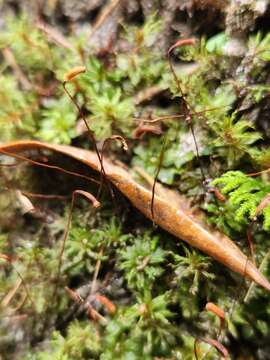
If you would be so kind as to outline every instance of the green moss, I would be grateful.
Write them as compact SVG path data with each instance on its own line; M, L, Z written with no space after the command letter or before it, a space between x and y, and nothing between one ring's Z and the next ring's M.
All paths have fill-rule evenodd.
M121 134L128 140L129 152L123 158L128 168L137 164L153 177L157 172L164 135L167 142L158 179L176 191L180 191L191 198L192 204L204 208L208 221L237 240L244 250L247 225L253 220L257 207L270 191L268 176L250 177L244 173L270 168L267 133L262 133L252 109L266 111L269 88L267 81L267 63L269 59L269 34L249 36L246 56L237 60L226 57L223 50L229 38L224 32L198 40L195 46L185 46L174 50L174 66L191 113L200 159L197 159L195 144L185 112L185 104L169 68L164 49L159 49L159 33L163 31L163 22L152 15L141 26L123 25L119 32L119 37L124 45L104 58L87 55L87 35L83 31L80 37L66 36L70 49L51 43L44 33L33 25L25 14L19 18L9 18L0 36L0 48L9 47L17 64L30 84L26 88L8 61L3 59L0 69L0 103L1 141L31 138L62 144L75 144L83 147L86 143L80 117L72 103L64 92L62 85L65 73L75 66L85 64L87 71L66 85L80 106L101 147L104 140L113 134ZM22 216L16 209L13 197L8 198L4 192L0 198L2 211L5 217L0 242L1 252L15 259L10 265L2 256L4 270L0 277L5 302L22 276L24 281L8 304L0 309L6 319L16 306L26 318L22 324L18 322L15 336L9 322L0 322L0 332L4 335L10 331L3 348L13 355L11 348L23 347L22 353L28 352L26 359L168 359L194 359L194 339L209 337L216 338L218 319L204 310L205 303L214 301L227 312L227 324L222 341L235 356L234 346L240 349L251 343L254 356L264 358L270 348L266 338L270 312L268 295L261 289L254 289L245 304L239 300L241 279L195 249L180 245L175 239L143 220L115 193L119 209L114 214L111 198L103 197L101 211L95 213L77 201L62 260L60 276L57 280L60 252L69 208L57 202L42 204L35 202L47 216L36 219L30 215ZM267 235L270 228L270 206L266 205L256 220L254 231L257 259L265 258L263 271L269 276ZM160 123L162 136L147 134L141 139L133 139L133 132L143 118L151 119L163 115L173 116ZM26 178L24 172L2 169L3 173L1 185L18 187L34 180L38 173L33 172L32 179ZM207 178L216 178L210 186L217 186L227 199L222 203L202 187L201 165ZM200 342L201 359L219 359L216 349ZM164 91L153 99L138 104L138 95L154 87ZM83 307L70 299L64 289L67 285L82 297ZM89 304L104 317L102 322L96 322L86 316ZM97 293L115 305L116 312L112 314L96 298ZM83 184L74 180L72 184L66 181L65 186L71 191ZM112 147L108 156L118 158L120 154ZM16 336L21 333L26 342L23 346ZM54 219L52 223L46 220L52 212ZM91 293L94 278L97 290Z

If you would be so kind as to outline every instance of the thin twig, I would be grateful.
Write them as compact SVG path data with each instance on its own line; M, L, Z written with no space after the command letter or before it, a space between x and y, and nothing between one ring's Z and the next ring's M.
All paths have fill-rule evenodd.
M162 165L164 157L165 150L167 139L166 134L164 137L162 146L161 151L159 156L159 160L157 169L154 180L152 188L151 208L151 213L152 219L154 222L154 205L155 189L158 178Z
M29 298L30 301L33 309L35 310L33 311L36 311L36 307L34 303L34 301L33 301L27 286L22 276L19 271L18 271L14 265L13 263L12 266L15 271L19 277L21 279L23 288L24 288L28 298Z
M100 204L96 198L91 194L88 192L81 190L74 190L72 194L72 198L71 205L68 216L67 225L66 225L64 234L62 244L59 255L58 269L57 270L56 283L53 298L55 297L61 271L63 256L65 248L66 242L69 232L72 218L72 214L75 202L75 199L76 195L81 195L87 198L92 203L94 208L99 208Z
M10 290L8 292L4 297L1 302L1 307L6 307L10 302L15 295L17 291L20 287L22 283L21 277L20 279L18 279L14 287Z
M94 196L88 192L86 192L82 190L74 190L72 194L72 198L71 205L68 217L67 225L64 233L62 245L60 251L58 269L57 275L57 279L59 278L61 270L62 260L63 255L65 248L65 246L70 227L71 223L73 209L74 207L75 199L76 195L82 195L92 202L94 208L99 208L100 204Z
M194 142L196 150L196 156L199 163L200 170L202 178L202 183L204 187L205 181L205 176L199 153L199 149L195 134L192 119L194 112L195 114L195 109L189 104L181 87L179 78L178 78L174 69L171 57L171 54L174 49L179 46L186 45L194 45L196 40L192 39L184 39L179 41L169 48L168 52L167 53L170 69L172 73L177 86L177 87L185 106L185 111L187 111L186 118L186 120L190 128Z
M122 146L123 150L126 151L128 150L128 146L125 139L122 136L118 135L112 135L112 136L105 139L102 146L101 155L101 162L103 166L103 161L104 157L105 149L108 143L112 141L120 141ZM100 174L100 184L98 192L97 198L99 198L101 191L103 183L103 180L106 180L106 176L104 179L104 175L102 171ZM115 196L113 190L111 186L109 186L109 190L114 203L115 203ZM116 208L116 203L115 206Z
M89 37L88 35L88 40L90 40L97 30L105 21L108 17L114 10L117 7L121 0L113 0L104 7L103 8L94 25L92 29L91 30Z
M41 199L49 199L63 200L67 200L68 196L59 195L49 194L42 194L29 192L25 191L21 191L22 194L27 196L30 197Z
M91 286L90 295L93 295L95 291L97 279L100 269L101 265L101 261L100 257L104 256L103 255L104 250L104 246L102 246L100 250L98 255L99 257L96 264L94 273Z
M101 156L98 149L96 141L94 132L90 129L89 125L85 117L81 108L75 99L68 90L66 86L67 82L65 81L64 80L63 85L64 90L72 102L75 106L80 116L83 120L88 131L88 133L93 144L94 148L94 150L98 158L100 164L102 176L103 176L107 186L110 192L111 192L111 188L110 184L107 179L106 175Z
M18 80L22 86L25 90L29 90L32 88L32 84L31 83L21 69L17 63L15 58L10 48L4 48L3 50L2 48L2 53L7 63L12 69L16 75Z
M60 32L55 28L44 22L40 20L39 20L36 25L38 29L42 31L47 37L47 39L52 41L58 45L59 45L67 49L71 50L73 49L71 45L62 34L61 32Z
M270 247L268 251L265 255L258 269L260 270L258 271L262 271L264 267L270 256ZM243 301L246 303L249 299L250 297L252 292L255 285L254 281L253 283L252 281L245 296Z
M168 120L180 118L185 118L186 116L186 114L173 114L169 115L166 115L158 117L154 119L150 119L138 118L134 118L134 120L138 122L138 121L148 123L154 123L166 120ZM202 115L206 112L209 112L217 110L222 109L225 107L227 107L231 105L227 105L220 107L216 107L203 110L198 112L196 111L192 112L192 116L198 116Z
M268 169L253 173L249 173L245 175L251 177L260 175L265 173L269 173L270 172L270 168L268 168Z
M247 240L250 254L252 262L253 262L256 267L255 253L254 249L254 245L252 236L252 232L254 223L254 221L253 219L249 225L248 224L247 233Z

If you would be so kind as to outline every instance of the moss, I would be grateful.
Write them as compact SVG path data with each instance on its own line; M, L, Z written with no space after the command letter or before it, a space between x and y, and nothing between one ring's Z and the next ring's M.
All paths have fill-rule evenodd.
M112 146L105 152L113 159L121 157L128 169L137 164L154 178L158 167L164 135L167 140L158 180L175 190L184 193L194 205L204 210L208 221L232 237L247 252L245 239L247 227L254 218L258 206L270 191L267 172L255 178L245 174L269 168L268 133L263 131L259 114L268 112L268 91L269 33L248 34L245 41L246 53L232 59L226 54L226 46L230 40L229 32L219 27L212 37L199 39L194 46L184 46L174 50L173 64L181 86L181 92L171 72L164 50L159 48L158 39L164 25L164 20L152 15L140 25L124 24L119 31L114 51L88 55L87 35L82 31L80 38L68 33L64 36L70 47L52 44L48 38L26 15L6 19L0 38L0 49L8 47L22 73L23 78L5 56L0 62L0 103L1 141L16 140L27 137L50 142L89 147L86 130L81 126L81 116L63 91L62 84L65 73L75 66L85 64L87 70L67 85L96 136L99 149L105 139L115 134L124 135L130 148L125 156ZM76 203L63 257L60 276L57 276L60 251L70 205L58 201L32 200L40 210L39 216L21 215L10 189L25 187L33 191L40 187L44 191L69 195L75 187L89 190L89 186L77 179L72 181L52 175L48 170L31 172L27 178L21 166L1 168L3 190L0 199L2 233L0 237L1 266L5 269L1 274L0 283L3 294L1 311L6 319L0 322L0 334L10 333L0 345L8 355L14 356L17 350L21 359L152 359L157 358L194 359L194 339L216 338L220 321L203 309L207 301L215 301L226 313L228 327L223 330L222 340L233 356L247 356L254 353L261 360L268 353L267 326L270 311L268 295L261 289L253 289L246 302L242 301L241 279L195 249L177 244L173 238L145 220L116 193L117 211L110 197L104 191L101 211L95 213L80 201ZM257 261L263 260L263 271L269 277L268 254L268 234L270 226L270 208L268 204L262 210L253 228ZM136 127L159 117L166 117L157 122L162 135L147 133L140 139L133 138ZM199 346L199 358L219 359L218 350L202 342ZM217 189L227 198L223 202L214 196ZM25 317L16 323L15 330L12 322L14 314ZM3 255L9 255L15 262L8 261ZM92 314L99 314L99 321ZM197 152L192 130L198 147Z

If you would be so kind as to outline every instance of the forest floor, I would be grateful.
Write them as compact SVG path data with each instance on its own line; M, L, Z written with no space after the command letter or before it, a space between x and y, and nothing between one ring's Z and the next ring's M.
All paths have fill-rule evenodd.
M0 290L0 359L30 360L131 359L270 359L270 283L270 236L270 150L270 96L270 4L268 0L186 0L182 1L106 0L0 0L0 184Z

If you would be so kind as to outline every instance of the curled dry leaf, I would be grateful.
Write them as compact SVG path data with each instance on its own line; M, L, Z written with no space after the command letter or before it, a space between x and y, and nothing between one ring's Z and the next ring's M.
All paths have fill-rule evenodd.
M237 247L235 243L222 233L209 228L194 216L191 215L182 208L175 205L160 195L156 195L154 204L155 218L155 222L161 227L178 238L197 248L226 266L230 269L246 277L270 291L270 284L267 280L241 250ZM131 176L129 172L122 167L116 165L108 159L104 158L103 163L107 178L130 200L133 205L151 220L151 203L152 195L151 191L136 182ZM11 157L16 153L34 149L39 150L45 149L60 153L75 159L89 166L100 173L101 166L96 153L91 151L70 146L60 145L53 145L36 141L21 141L0 146L0 152L9 153Z
M15 194L20 207L21 211L23 215L28 213L32 213L35 212L35 208L34 206L27 196L23 194L20 190L15 190Z

